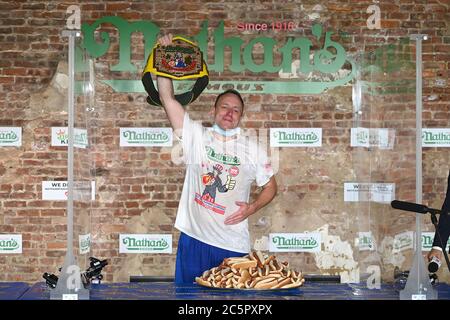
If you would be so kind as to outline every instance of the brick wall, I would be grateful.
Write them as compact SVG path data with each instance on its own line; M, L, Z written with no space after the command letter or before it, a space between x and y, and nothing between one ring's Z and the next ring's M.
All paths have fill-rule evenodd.
M58 66L67 59L67 40L60 35L66 24L68 2L24 1L0 1L0 126L16 126L24 128L22 147L0 148L0 233L21 233L23 237L23 255L0 255L0 281L39 281L43 272L56 273L65 256L65 203L60 201L42 201L42 180L66 180L66 148L50 146L50 126L67 126L66 95L51 85ZM397 44L401 38L414 33L426 33L430 39L423 44L423 127L450 127L450 90L448 84L450 58L449 1L392 0L379 2L382 20L380 30L368 30L366 23L369 14L365 11L372 1L320 1L258 2L253 4L237 1L127 1L79 2L82 22L91 23L104 16L120 16L128 21L149 20L167 32L190 36L199 33L203 20L209 20L209 30L213 31L223 19L225 26L225 37L238 36L246 42L258 36L255 31L239 32L236 27L238 22L296 21L299 27L292 31L260 32L259 36L268 36L283 44L288 36L312 38L311 25L320 21L326 30L335 30L334 39L343 45L349 55L356 56L390 44ZM148 106L144 94L123 94L114 92L98 80L118 78L139 79L141 73L126 75L109 71L109 66L118 62L118 32L112 25L101 25L100 30L108 31L112 42L107 54L94 60L97 74L95 110L89 115L95 148L91 155L97 186L97 197L90 216L93 256L112 259L105 273L107 281L127 281L127 274L169 275L173 273L175 255L127 255L118 253L119 233L173 233L175 247L179 234L173 227L185 169L170 162L171 148L119 148L119 127L169 127L164 110ZM358 180L360 176L380 183L386 178L399 185L413 182L414 167L407 164L415 158L389 158L389 175L383 177L383 156L368 152L357 155L350 145L349 131L353 124L352 89L351 83L315 95L244 94L246 109L243 125L250 128L293 127L320 127L324 129L323 148L280 150L279 194L273 202L250 219L253 241L271 232L299 232L316 230L328 223L330 233L351 244L357 232L364 229L367 217L356 212L367 207L353 207L343 203L342 182ZM423 152L423 201L429 206L440 207L443 201L450 160L450 152L445 148L426 148ZM395 120L399 128L410 120L403 118L414 104L414 96L399 94L381 97L379 101L369 104L370 117L366 119L388 128L388 120ZM413 228L414 218L401 214L395 216L383 206L373 204L370 223L379 240L402 230L405 223ZM312 254L280 255L289 258L298 269L313 272L339 272L339 270L320 270ZM206 112L214 100L214 94L204 94L188 108L194 118L210 121ZM211 79L237 80L258 78L279 79L277 74L233 73L226 70L220 74L211 72ZM137 63L145 59L142 36L136 33L132 38L132 62ZM254 61L261 62L261 52L255 46ZM386 105L398 110L398 114L387 115ZM398 194L413 202L414 193ZM225 67L230 63L230 52L225 52ZM257 224L261 217L267 218L270 224ZM366 164L372 164L373 176L367 172ZM392 266L387 263L384 272L389 273ZM313 50L320 48L320 42L314 42ZM275 54L275 63L280 62L280 56ZM208 58L214 60L212 48ZM401 268L410 268L406 261Z

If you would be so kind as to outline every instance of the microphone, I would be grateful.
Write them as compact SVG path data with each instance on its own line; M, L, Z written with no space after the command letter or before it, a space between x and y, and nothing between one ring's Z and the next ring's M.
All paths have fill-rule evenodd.
M428 271L432 273L436 273L441 265L441 263L440 259L435 256L434 255L428 265Z
M393 200L391 203L392 208L401 210L414 212L422 214L430 213L435 214L439 214L442 212L441 211L437 209L429 208L427 206L419 204L408 202L396 200Z

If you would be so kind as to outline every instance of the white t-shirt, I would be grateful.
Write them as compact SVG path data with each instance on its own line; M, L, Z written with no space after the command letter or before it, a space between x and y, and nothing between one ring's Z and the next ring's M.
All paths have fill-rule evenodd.
M219 140L214 136L211 128L204 127L198 122L191 120L186 111L184 119L182 135L183 159L186 165L186 173L181 198L179 203L175 227L191 237L213 246L237 252L247 253L251 250L247 219L237 224L225 226L224 221L226 217L236 212L239 208L235 201L249 202L251 185L254 180L259 187L265 185L273 175L273 171L267 156L266 145L257 144L258 140L244 134L240 134L234 139L225 142Z

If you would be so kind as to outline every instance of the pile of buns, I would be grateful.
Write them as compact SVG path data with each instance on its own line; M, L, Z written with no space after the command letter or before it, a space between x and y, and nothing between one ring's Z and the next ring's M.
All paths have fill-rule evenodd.
M302 286L305 281L301 273L290 269L288 262L279 263L274 255L263 254L259 251L254 251L243 257L233 257L224 259L222 263L218 266L205 271L202 276L195 279L197 284L208 287L238 289L259 289L263 290L272 289L283 289L294 288Z

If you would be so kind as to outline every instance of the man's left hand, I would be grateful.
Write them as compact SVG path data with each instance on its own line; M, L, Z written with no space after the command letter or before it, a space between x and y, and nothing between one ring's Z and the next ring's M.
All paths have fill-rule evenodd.
M239 201L234 202L239 206L239 209L224 220L225 225L231 225L239 223L246 219L249 216L253 213L253 211L248 203Z

